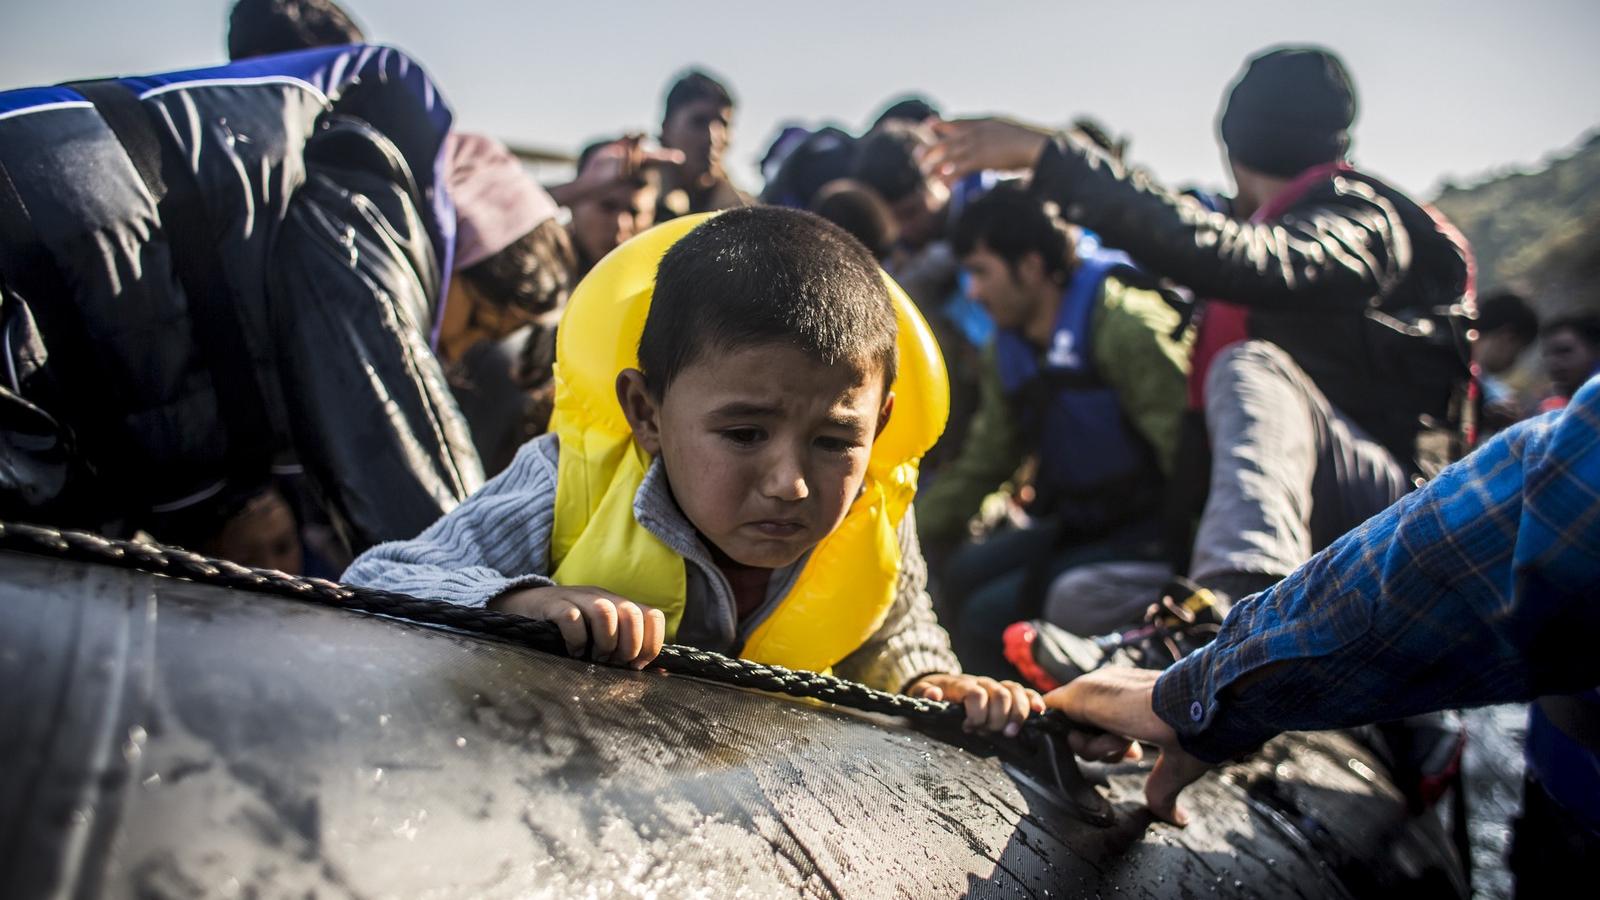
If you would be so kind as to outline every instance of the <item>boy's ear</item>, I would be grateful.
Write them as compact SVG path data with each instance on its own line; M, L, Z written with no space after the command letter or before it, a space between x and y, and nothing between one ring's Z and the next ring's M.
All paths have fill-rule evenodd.
M618 402L631 429L635 440L650 455L659 455L661 446L658 404L646 385L643 373L632 367L619 372L615 385Z
M878 416L876 429L874 433L874 439L880 435L888 423L893 409L895 398L893 390L886 393L881 409Z

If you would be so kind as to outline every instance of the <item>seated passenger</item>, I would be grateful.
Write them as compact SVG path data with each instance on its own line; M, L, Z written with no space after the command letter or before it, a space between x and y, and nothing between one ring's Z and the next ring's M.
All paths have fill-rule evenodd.
M945 385L927 333L862 245L810 213L754 207L661 227L608 257L584 282L561 325L554 433L527 443L509 469L416 538L373 547L344 574L353 582L553 621L573 655L643 669L667 639L772 664L828 671L883 689L965 703L969 727L1015 732L1041 699L1014 683L961 675L946 634L933 615L911 509L918 460L942 427Z
M984 352L977 412L961 450L917 501L921 537L927 543L958 541L985 497L1014 475L1029 456L1036 464L1030 526L957 551L944 573L942 610L959 616L953 631L963 664L986 675L1009 670L1001 654L1001 633L1012 621L1037 615L1044 588L1057 573L1088 559L1163 559L1163 486L1173 467L1185 405L1190 332L1181 313L1123 254L1099 248L1092 238L1080 238L1043 203L1019 187L1003 185L972 204L956 227L954 245L971 280L971 292L995 320L999 332ZM1140 614L1142 607L1115 611L1112 622Z

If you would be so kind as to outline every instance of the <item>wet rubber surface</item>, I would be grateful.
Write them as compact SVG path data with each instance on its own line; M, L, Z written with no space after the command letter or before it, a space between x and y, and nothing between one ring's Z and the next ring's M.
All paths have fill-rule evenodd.
M1133 766L1085 768L1114 804L1114 824L1100 829L1075 818L1033 774L1013 774L990 749L957 747L885 719L673 677L602 668L453 633L121 570L0 554L0 828L0 896L389 896L1112 897L1451 895L1460 889L1437 831L1404 818L1402 799L1371 756L1340 735L1290 737L1196 785L1186 797L1196 820L1187 830L1152 824L1141 803L1142 770Z

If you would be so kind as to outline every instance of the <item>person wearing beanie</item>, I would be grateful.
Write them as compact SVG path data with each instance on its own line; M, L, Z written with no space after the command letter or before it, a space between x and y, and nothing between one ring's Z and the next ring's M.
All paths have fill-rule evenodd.
M1131 659L1158 668L1207 639L1159 641L1199 623L1216 632L1213 613L1280 580L1311 556L1433 475L1461 445L1463 399L1469 379L1468 316L1472 299L1470 252L1456 231L1432 211L1350 163L1358 95L1340 57L1320 47L1277 47L1251 58L1224 98L1217 126L1237 191L1226 213L1215 211L1129 170L1078 136L998 118L937 123L939 143L921 156L926 171L951 180L984 169L1032 169L1032 190L1154 272L1190 290L1197 299L1198 329L1191 366L1189 439L1172 480L1175 526L1199 518L1192 539L1172 538L1174 565L1193 579L1146 623L1130 623L1125 642L1151 638ZM1062 658L1076 661L1053 670L1063 682L1105 660L1105 654L1040 627L1018 642L1013 661L1048 671ZM1182 734L1194 733L1190 698L1168 697L1157 687L1155 713ZM1228 686L1207 676L1208 690Z
M1291 178L1315 166L1344 160L1350 151L1350 130L1358 110L1353 83L1337 56L1317 49L1296 48L1273 51L1253 59L1230 93L1219 119L1219 131L1232 163L1274 178Z

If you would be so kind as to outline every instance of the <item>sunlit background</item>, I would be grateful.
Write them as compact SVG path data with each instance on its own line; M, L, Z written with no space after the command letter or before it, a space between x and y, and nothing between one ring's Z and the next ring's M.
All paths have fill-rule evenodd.
M727 80L739 99L731 173L746 190L760 189L755 165L781 122L836 122L855 132L868 124L887 99L910 90L926 93L949 115L998 110L1053 124L1086 112L1132 140L1133 157L1166 180L1221 185L1223 174L1212 130L1219 99L1249 53L1274 43L1319 41L1345 56L1361 94L1357 162L1413 191L1430 195L1446 179L1470 180L1509 165L1535 165L1600 123L1600 2L1577 0L1512 4L1493 0L1362 0L1335 5L1256 0L1210 3L1141 1L988 3L803 0L799 2L514 2L510 0L350 0L344 4L374 40L397 45L421 60L444 88L463 125L520 144L572 153L590 138L659 127L661 101L670 76L687 65L700 64ZM0 88L206 65L223 61L227 0L0 0Z

